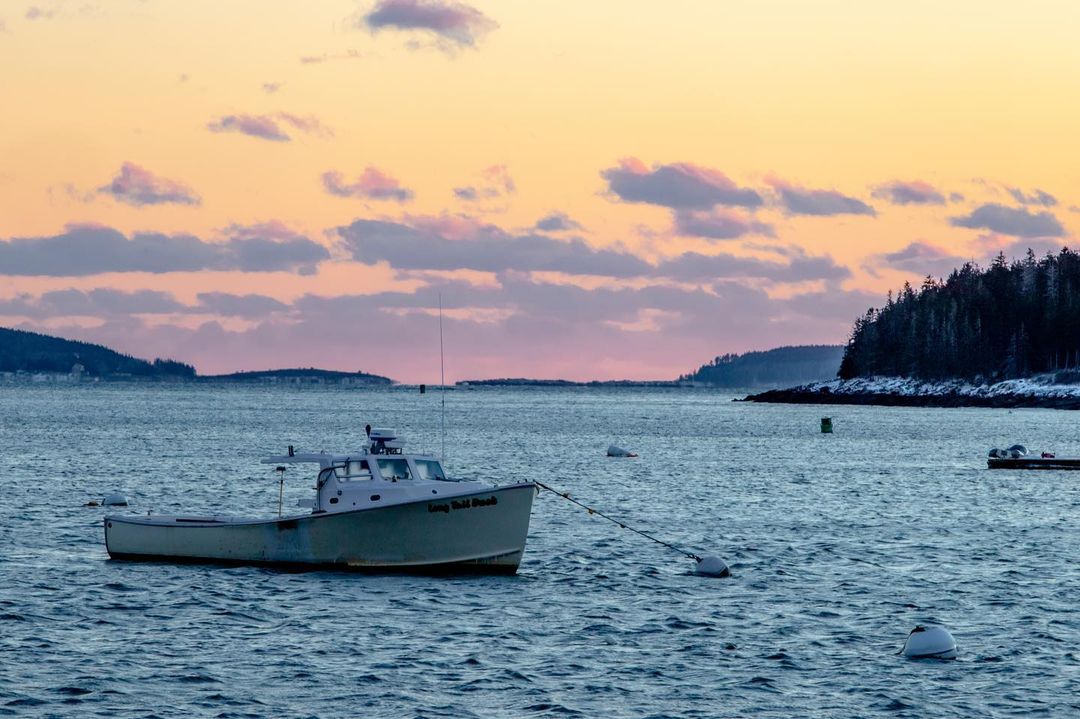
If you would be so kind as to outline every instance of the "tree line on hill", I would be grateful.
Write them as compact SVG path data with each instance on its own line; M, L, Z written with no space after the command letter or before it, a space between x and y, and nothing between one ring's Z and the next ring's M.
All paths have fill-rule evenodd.
M877 375L913 377L930 380L950 378L993 381L1077 368L1080 363L1080 254L1066 248L1038 259L1030 248L1025 258L1010 262L1000 253L986 270L971 262L961 266L942 281L928 276L917 290L906 284L895 296L890 292L884 308L872 309L856 320L838 372L841 379Z
M0 328L0 372L68 373L77 365L81 365L84 373L90 376L129 376L139 378L155 378L170 377L195 378L195 369L190 365L167 359L143 360L94 344L69 340L26 331Z

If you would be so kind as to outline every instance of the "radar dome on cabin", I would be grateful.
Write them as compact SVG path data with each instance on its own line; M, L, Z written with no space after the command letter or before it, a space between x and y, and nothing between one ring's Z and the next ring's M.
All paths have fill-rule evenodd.
M368 426L365 428L370 442L370 452L373 454L401 454L405 442L399 438L398 434L395 430L382 428L377 428L373 429Z

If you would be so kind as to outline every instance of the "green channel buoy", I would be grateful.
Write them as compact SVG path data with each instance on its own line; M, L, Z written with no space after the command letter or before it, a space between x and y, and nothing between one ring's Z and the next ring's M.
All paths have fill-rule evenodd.
M833 433L833 426L831 418L825 417L821 418L820 425L822 433Z

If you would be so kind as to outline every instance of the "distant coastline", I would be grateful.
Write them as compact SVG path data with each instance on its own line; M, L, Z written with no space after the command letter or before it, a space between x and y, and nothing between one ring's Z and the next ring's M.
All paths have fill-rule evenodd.
M502 378L498 379L466 380L457 382L456 387L546 387L550 388L571 387L691 387L700 386L691 381L681 380L608 380L576 381L557 379Z
M1074 373L1057 373L988 383L971 383L960 380L950 380L934 382L902 377L870 377L814 383L785 389L771 390L747 396L743 401L770 403L936 407L1044 408L1073 410L1080 409L1080 386Z
M278 385L326 385L349 386L389 386L396 383L388 377L362 372L349 372L310 368L289 368L282 369L255 371L244 371L219 375L199 375L194 380L204 383L252 383Z

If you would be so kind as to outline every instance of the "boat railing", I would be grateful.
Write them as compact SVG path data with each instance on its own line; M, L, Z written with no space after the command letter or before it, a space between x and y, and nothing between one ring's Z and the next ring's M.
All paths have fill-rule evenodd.
M346 469L347 465L343 463L341 464L336 463L321 467L317 476L317 483L320 487L332 476L336 478L341 477L336 470Z

